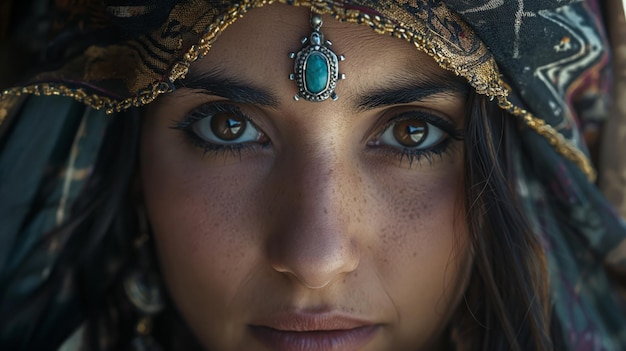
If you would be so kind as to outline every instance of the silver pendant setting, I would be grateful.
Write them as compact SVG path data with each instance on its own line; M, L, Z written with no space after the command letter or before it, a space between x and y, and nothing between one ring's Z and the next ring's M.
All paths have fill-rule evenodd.
M345 60L343 55L337 56L329 47L333 44L329 41L324 39L324 36L320 29L323 23L321 16L316 14L311 16L311 25L313 30L309 36L302 38L301 43L306 46L296 53L292 52L288 56L294 60L294 73L290 74L289 79L295 80L299 91L294 97L297 102L301 97L309 101L316 102L320 102L330 98L337 100L337 95L334 90L335 90L338 80L345 79L345 74L339 74L338 62Z

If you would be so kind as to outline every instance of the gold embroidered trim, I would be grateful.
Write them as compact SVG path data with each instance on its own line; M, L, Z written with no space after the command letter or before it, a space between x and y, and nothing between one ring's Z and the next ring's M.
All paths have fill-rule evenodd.
M160 94L171 91L171 89L166 83L160 82L154 84L148 89L141 92L136 96L120 100L113 99L109 97L96 94L90 94L81 88L72 89L63 84L45 83L7 89L0 94L0 100L4 99L10 96L19 96L27 94L38 96L63 96L72 98L95 109L104 109L107 114L123 111L131 107L139 107L147 104L151 102ZM0 127L3 121L0 118Z
M329 1L296 1L288 2L296 6L307 6L319 14L329 14L341 21L370 26L376 33L389 35L412 43L416 48L432 57L441 67L467 79L469 84L480 94L497 100L500 107L513 115L522 119L527 126L548 140L558 153L575 163L587 176L592 183L596 180L596 173L588 157L554 128L525 110L513 105L508 99L510 88L501 80L495 62L485 62L476 67L461 67L456 66L449 57L444 56L438 46L424 33L418 33L385 18L370 15L355 9L345 9L342 4ZM37 95L55 95L71 97L96 109L104 109L107 114L123 111L131 107L139 107L150 103L159 95L173 90L167 82L156 82L133 97L120 100L94 94L87 94L82 88L72 89L64 85L47 83L9 89L0 94L0 99L10 95L32 94ZM206 32L200 39L197 45L192 45L183 58L172 66L168 77L170 84L179 79L184 79L188 72L191 64L208 53L212 44L222 31L251 9L274 3L274 0L244 0L233 6L208 27ZM287 3L287 0L278 0L278 2ZM0 117L0 127L4 120Z
M265 1L242 1L242 3L233 5L227 12L219 17L217 21L209 25L207 29L207 33L202 36L197 45L193 45L183 57L183 60L176 63L171 70L169 76L169 81L172 83L178 79L184 79L189 69L190 64L194 62L208 53L212 44L219 35L222 32L239 18L241 18L251 7L260 7L274 2L271 0Z
M555 148L557 152L576 164L587 176L590 182L596 182L597 174L588 157L579 149L570 142L566 140L564 136L543 120L536 117L531 113L514 105L504 97L497 100L500 107L516 117L521 118L525 125L546 139Z

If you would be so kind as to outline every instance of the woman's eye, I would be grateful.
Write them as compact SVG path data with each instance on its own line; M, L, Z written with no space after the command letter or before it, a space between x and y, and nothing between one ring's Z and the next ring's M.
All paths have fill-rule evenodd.
M203 149L205 154L233 156L240 157L244 154L252 154L271 145L271 141L236 104L218 102L206 104L200 106L186 115L182 120L175 123L171 128L181 130L187 139L193 146Z
M241 144L260 141L264 135L245 117L238 111L216 111L207 113L202 117L194 116L195 122L191 125L191 129L198 137L207 142L218 145L222 145Z
M389 146L405 149L418 150L424 150L432 148L436 146L448 138L448 134L441 129L428 122L423 119L417 118L406 118L389 124L383 132L378 138L377 144L385 144Z

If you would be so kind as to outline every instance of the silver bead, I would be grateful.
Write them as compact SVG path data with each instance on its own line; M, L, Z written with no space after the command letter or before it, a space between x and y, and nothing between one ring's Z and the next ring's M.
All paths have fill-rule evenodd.
M320 15L313 15L311 19L311 24L313 28L317 30L318 29L323 25L323 21Z

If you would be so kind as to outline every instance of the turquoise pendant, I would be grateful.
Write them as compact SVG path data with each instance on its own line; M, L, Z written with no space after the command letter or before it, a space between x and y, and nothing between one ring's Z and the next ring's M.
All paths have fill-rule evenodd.
M326 40L320 30L323 23L320 15L313 15L311 18L311 23L313 30L309 37L304 37L301 41L302 44L308 44L296 53L290 53L289 57L294 60L294 73L290 74L290 80L295 80L299 91L294 97L297 102L301 97L309 101L319 102L331 98L337 101L337 96L334 90L339 79L345 79L345 75L338 72L338 62L342 61L346 58L342 55L338 56L329 48L332 44L330 41Z

